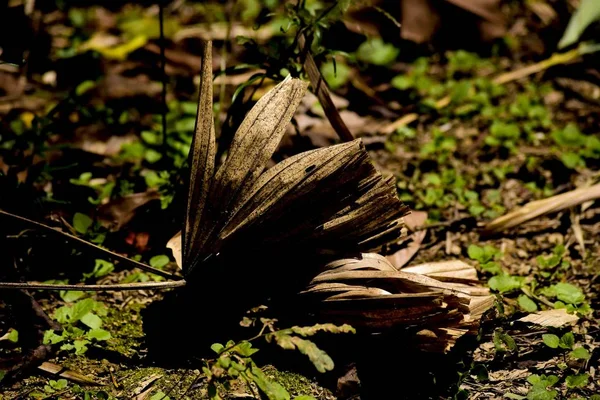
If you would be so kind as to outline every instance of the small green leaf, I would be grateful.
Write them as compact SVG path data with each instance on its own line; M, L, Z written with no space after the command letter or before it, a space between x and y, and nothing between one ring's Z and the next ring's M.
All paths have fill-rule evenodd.
M81 213L77 213L74 215L73 222L73 226L76 231L81 234L83 234L87 233L93 222L93 220L87 215Z
M159 152L153 149L146 149L144 153L144 159L148 162L152 164L157 162L158 161L162 158L162 154Z
M564 48L576 43L580 38L583 33L590 24L600 19L600 3L596 0L582 0L574 14L572 16L562 37L559 42L558 47L560 49Z
M585 160L578 154L574 152L565 152L560 155L560 159L564 165L566 167L570 169L583 168L586 166Z
M168 264L170 260L168 256L164 255L159 255L152 257L149 261L149 262L152 267L161 269L162 268Z
M588 360L591 356L588 350L583 347L576 347L570 354L570 356L576 359Z
M477 261L481 262L484 257L484 251L482 247L472 244L468 247L467 251L470 258Z
M358 60L375 65L384 66L394 62L400 51L391 44L386 43L380 38L372 38L362 43L357 50L356 55Z
M326 63L321 66L321 72L325 80L331 89L335 90L343 86L348 82L350 75L351 70L344 62L336 61L335 66L332 60Z
M219 354L223 351L225 347L220 343L215 343L211 345L211 349L217 354Z
M498 275L503 273L502 269L498 263L494 261L491 261L480 265L482 270L483 270L494 275Z
M510 351L516 351L517 347L516 343L513 338L509 335L499 330L494 331L493 340L495 347L496 351L500 352L504 352L508 349Z
M395 88L401 90L406 90L414 86L414 80L411 76L403 75L396 75L391 81L391 85Z
M78 321L87 314L94 309L95 304L94 300L90 298L86 298L75 303L72 310L72 314L70 318L71 323Z
M68 383L66 379L61 379L57 380L50 380L49 383L50 387L51 387L56 390L61 390L67 387Z
M575 305L582 303L586 299L581 289L571 284L561 282L554 285L554 289L556 293L556 297L563 302Z
M84 354L87 350L88 349L86 345L90 343L88 340L75 340L73 343L76 355L80 355Z
M493 290L497 291L501 293L507 293L515 290L520 288L522 284L523 278L517 277L510 275L503 275L497 275L492 277L488 282L489 287Z
M269 400L290 400L290 396L286 389L280 384L269 379L260 368L258 368L253 362L251 366L251 371L248 375L256 384L263 393L267 396Z
M553 348L558 348L560 340L557 335L551 334L544 334L543 336L542 334L543 341L548 347Z
M96 329L92 329L86 333L86 338L90 339L94 339L98 341L103 341L111 339L112 335L107 331L103 329L99 328L94 328Z
M109 274L114 270L114 264L110 262L100 259L96 259L94 268L91 273L84 274L84 278L88 278L92 277L96 278L100 278Z
M60 291L60 295L64 302L73 302L78 300L84 296L85 296L85 292L81 291Z
M561 338L559 344L560 347L564 349L572 349L575 342L574 336L572 332L566 332Z
M520 295L518 298L518 303L520 307L524 310L528 312L534 312L538 310L537 304L530 298L528 296L524 295Z
M170 400L170 397L168 396L163 392L160 390L150 397L150 400Z
M94 314L90 312L81 317L80 321L87 326L93 329L97 329L98 327L99 329L102 324L102 322L101 318Z
M8 341L15 343L17 343L19 339L19 334L17 330L12 328L7 337Z
M567 376L566 381L567 387L570 388L580 388L584 387L588 384L589 376L588 374L584 373L583 374L573 375Z
M64 334L59 335L57 334L52 330L48 330L44 332L43 343L46 344L56 344L61 342L65 340Z

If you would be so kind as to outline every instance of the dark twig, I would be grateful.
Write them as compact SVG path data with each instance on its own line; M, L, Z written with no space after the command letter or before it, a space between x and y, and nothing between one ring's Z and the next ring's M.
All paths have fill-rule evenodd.
M163 104L162 117L162 133L163 139L162 143L165 147L167 143L167 117L166 119L167 111L167 103L166 99L167 95L167 84L166 65L165 48L166 46L164 34L164 7L163 0L159 0L159 18L160 40L160 50L161 68L162 90L162 100Z
M136 261L101 247L75 236L52 227L23 217L0 210L0 218L8 219L14 222L32 229L40 229L48 233L62 238L74 244L78 245L91 251L97 253L128 265L131 267L139 268L147 272L150 272L168 279L177 280L181 280L181 277Z
M0 289L19 289L42 290L68 290L91 291L119 291L155 289L161 290L185 286L187 281L183 280L180 280L178 281L150 282L117 284L97 285L54 284L51 284L24 282L0 282Z
M298 42L301 53L304 57L304 67L309 77L312 87L320 102L329 121L341 140L348 142L355 139L345 124L336 108L330 96L326 83L315 62L306 43L305 35L301 34L298 38Z

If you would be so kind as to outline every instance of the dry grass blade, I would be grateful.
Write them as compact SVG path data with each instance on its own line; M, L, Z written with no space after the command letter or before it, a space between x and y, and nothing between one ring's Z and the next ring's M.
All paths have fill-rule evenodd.
M213 177L215 160L215 137L213 111L213 88L212 65L212 45L210 41L203 43L202 62L200 77L200 87L195 132L190 151L190 175L185 216L185 222L182 235L183 239L183 257L187 266L193 256L199 250L194 246L197 242L201 223L201 218Z
M199 235L194 261L188 266L190 271L195 268L199 261L210 252L216 235L222 228L229 218L230 211L236 207L240 195L246 188L251 187L262 173L280 141L287 125L290 121L306 90L306 84L298 79L286 79L261 98L249 112L236 132L226 160L217 171L211 186L207 201L202 214L202 225Z
M494 233L514 227L535 218L549 213L556 212L593 200L600 198L600 183L590 187L578 189L544 199L531 202L522 207L492 221L485 226L484 233Z

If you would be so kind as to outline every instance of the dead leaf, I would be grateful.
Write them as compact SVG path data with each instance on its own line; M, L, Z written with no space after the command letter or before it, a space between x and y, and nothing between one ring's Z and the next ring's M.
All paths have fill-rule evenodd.
M389 261L393 264L396 269L400 269L410 261L416 254L420 248L423 241L427 233L426 229L414 233L409 236L408 240L405 241L406 245L402 248L394 253L386 256ZM405 218L405 224L406 222L406 216Z
M425 225L429 214L425 211L413 211L412 211L404 217L404 222L406 226L409 230L414 232L419 228Z
M463 23L471 19L455 18L451 19L444 16L453 14L448 13L449 9L442 4L429 0L402 0L401 34L402 38L421 43L429 41L441 26ZM465 11L465 15L472 14L482 19L477 24L483 40L491 40L502 36L506 31L504 18L499 6L500 0L445 0L449 3Z
M151 201L160 199L160 194L154 190L150 190L145 192L130 194L111 200L107 203L102 205L98 208L98 217L100 221L105 227L109 227L111 231L117 231L130 222L135 215L137 209L145 205Z
M518 321L530 323L542 326L546 326L558 328L568 324L572 324L580 319L576 315L570 314L564 309L549 309L529 314L526 316L519 319Z
M173 257L174 257L179 268L182 269L183 264L182 247L182 234L183 233L179 232L173 236L167 243L166 247L172 250Z
M133 77L127 77L113 73L107 75L105 79L101 80L96 89L98 97L110 100L141 96L155 97L162 92L162 83L151 81L149 77L145 75L140 75Z
M443 261L426 263L413 266L402 269L403 272L408 272L425 275L442 281L453 282L458 282L469 283L478 282L477 273L476 269L470 265L460 260L450 260L448 261Z
M531 202L505 215L495 219L487 224L483 230L487 233L493 233L515 227L525 222L543 215L559 211L593 200L600 198L600 183L589 187L574 190L544 199Z
M178 66L182 66L189 71L193 71L195 73L197 70L198 65L202 65L202 57L197 56L184 51L172 49L164 49L164 52L167 63L174 64ZM160 48L157 44L153 43L147 43L143 48L149 51L156 55L160 55ZM212 64L212 56L210 61Z
M98 382L90 377L89 375L84 375L80 373L66 369L60 365L49 362L44 362L37 368L51 374L80 384L87 385L102 385L102 383Z
M136 389L134 389L133 393L136 397L134 398L137 400L144 400L148 396L149 392L152 388L152 384L163 376L159 374L152 374L142 381L141 381Z

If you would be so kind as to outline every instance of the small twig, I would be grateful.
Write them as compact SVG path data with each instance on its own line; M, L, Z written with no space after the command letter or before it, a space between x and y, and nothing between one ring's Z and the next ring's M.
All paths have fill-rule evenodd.
M65 239L70 242L81 246L91 251L118 261L133 267L139 268L145 271L173 280L181 280L182 277L161 270L131 259L96 245L85 240L47 225L13 214L0 210L0 219L3 217L12 220L12 221L28 227L32 229L40 229L46 232Z
M18 289L41 290L66 290L89 291L118 291L141 290L149 289L158 290L168 289L185 286L187 281L183 280L179 280L177 281L151 282L117 284L97 285L55 284L51 284L28 282L0 282L0 289Z

